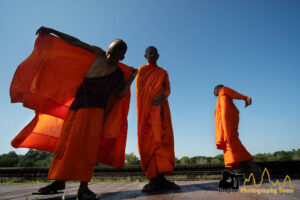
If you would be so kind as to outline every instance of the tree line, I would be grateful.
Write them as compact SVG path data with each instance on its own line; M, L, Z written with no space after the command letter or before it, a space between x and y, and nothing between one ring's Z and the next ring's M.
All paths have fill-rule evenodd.
M30 149L25 155L19 155L12 151L8 152L10 153L0 155L0 167L50 167L53 156L53 153ZM272 153L261 153L254 155L254 161L256 162L279 161L283 161L300 160L300 149L294 149L291 151L279 151ZM192 157L184 156L180 158L175 158L176 164L195 164L218 163L224 163L223 153L213 157L202 156L198 156ZM134 153L130 153L125 155L125 166L134 165L140 165L140 161L138 157ZM96 166L104 166L103 164L97 163Z

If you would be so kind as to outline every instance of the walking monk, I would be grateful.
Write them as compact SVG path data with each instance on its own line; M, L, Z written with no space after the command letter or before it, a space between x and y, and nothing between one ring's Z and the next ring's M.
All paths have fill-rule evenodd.
M37 30L38 36L33 53L18 67L11 85L11 102L21 102L27 107L35 110L37 116L21 132L12 142L13 147L27 147L46 151L55 152L49 172L48 178L55 181L51 184L38 190L42 194L51 194L65 188L65 180L82 181L78 190L78 199L95 199L96 195L88 188L88 183L92 177L96 161L109 165L119 167L124 166L126 137L127 137L127 119L130 97L129 88L137 73L135 69L118 62L124 58L127 47L126 43L119 39L112 42L109 46L107 52L98 47L87 44L71 36L49 28L43 27ZM58 37L49 34L54 34Z
M142 192L148 192L163 189L181 189L178 185L165 179L164 174L172 174L175 159L174 152L174 139L172 127L171 116L167 98L170 94L170 85L167 72L156 64L159 57L158 51L155 47L151 46L146 49L145 57L148 61L148 65L144 65L139 68L136 82L137 102L138 134L138 145L141 162L141 166L147 178L150 182L143 187Z
M242 95L231 89L222 85L217 85L214 89L214 95L218 97L217 100L216 109L214 114L215 116L215 141L217 149L223 150L224 156L225 167L232 170L243 168L242 169L247 175L251 172L260 172L260 168L253 162L253 156L248 152L239 139L238 127L239 121L239 112L233 102L233 99L239 99L245 101L245 107L251 105L252 101L250 97Z

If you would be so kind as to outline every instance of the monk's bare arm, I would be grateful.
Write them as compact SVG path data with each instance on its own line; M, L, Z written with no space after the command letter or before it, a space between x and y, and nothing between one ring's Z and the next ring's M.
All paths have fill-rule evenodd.
M51 28L43 27L43 26L39 28L36 33L37 34L39 33L43 35L51 33L56 35L65 41L74 46L76 46L84 49L90 52L100 55L105 55L105 53L101 48L94 46L88 45L90 44L85 43L74 37L64 33L58 31Z
M131 75L128 81L127 82L118 94L118 97L121 98L125 95L127 91L130 87L138 72L138 70L134 68L132 68L133 73Z

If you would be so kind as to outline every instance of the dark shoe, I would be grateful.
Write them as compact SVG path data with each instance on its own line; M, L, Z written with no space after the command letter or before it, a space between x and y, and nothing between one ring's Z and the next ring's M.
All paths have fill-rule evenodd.
M44 187L39 189L38 192L39 193L33 193L35 194L48 195L60 193L57 191L62 190L66 189L65 188L65 182L63 181L54 181L54 182Z
M180 190L181 189L179 185L178 185L173 182L169 182L169 183L163 185L163 187L167 190Z
M143 187L142 192L155 192L163 190L162 186L153 182L150 181L150 182Z
M181 189L179 185L175 184L175 183L170 181L163 177L162 181L161 179L161 184L164 189L169 190L179 190Z
M96 199L96 194L93 192L88 188L83 188L85 189L79 189L78 192L78 200L96 200L97 198Z

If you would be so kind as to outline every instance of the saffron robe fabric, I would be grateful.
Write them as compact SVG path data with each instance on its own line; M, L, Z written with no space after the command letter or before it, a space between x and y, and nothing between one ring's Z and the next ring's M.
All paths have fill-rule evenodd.
M108 99L111 95L116 94L125 86L124 75L121 69L117 68L114 72L106 76L91 78L85 78L78 89L74 100L68 112L63 124L61 133L49 172L48 179L59 180L76 180L85 182L89 182L92 177L97 156L99 144L103 128L104 113Z
M167 72L156 65L149 64L142 66L138 69L138 73L136 81L137 105L138 131L138 145L141 162L141 166L148 180L149 179L153 178L160 174L170 174L173 170L175 160L174 149L174 139L170 111L167 98L170 94L170 85ZM152 105L152 101L155 96L161 94L166 95L166 99L158 106Z
M41 150L51 152L55 152L61 133L62 126L68 112L69 108L73 101L77 90L82 82L87 71L94 61L95 55L81 48L73 46L59 38L52 35L37 36L34 49L30 56L18 66L13 78L10 89L11 103L22 102L23 106L35 110L35 116L32 120L11 142L12 146L16 148L22 147ZM120 167L124 166L125 156L125 150L127 134L127 118L130 100L130 89L121 100L114 95L110 95L103 117L103 124L101 136L98 143L96 161L115 167ZM127 81L132 73L131 68L119 62L118 65L123 72L125 81Z
M253 159L252 155L248 152L239 139L238 127L239 121L239 112L233 102L233 99L242 99L246 100L247 98L246 96L242 95L235 91L227 87L222 87L219 91L215 112L214 114L215 118L215 141L217 149L223 150L224 156L225 167L231 169L236 169L240 167L240 162L249 160Z

